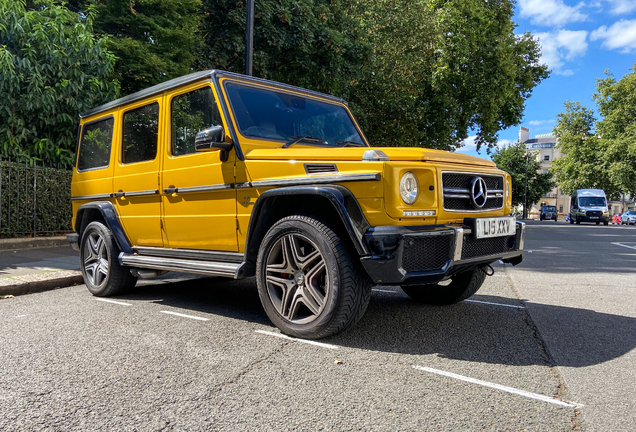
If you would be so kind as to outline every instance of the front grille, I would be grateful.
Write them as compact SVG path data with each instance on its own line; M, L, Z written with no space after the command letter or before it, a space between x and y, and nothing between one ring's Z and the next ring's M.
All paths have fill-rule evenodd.
M514 251L516 244L516 235L510 236L477 239L473 238L471 234L465 234L463 240L462 259L469 259L484 256L508 252Z
M587 211L586 214L589 217L601 217L602 215L602 211Z
M450 252L453 241L453 235L428 235L430 236L404 237L404 243L402 265L403 269L408 272L433 270L441 268L450 258Z
M443 197L444 209L450 211L489 211L503 208L504 200L504 180L503 176L497 175L490 175L474 173L460 173L442 172ZM470 187L472 179L477 176L483 178L486 184L488 191L488 198L483 208L477 209L472 205Z

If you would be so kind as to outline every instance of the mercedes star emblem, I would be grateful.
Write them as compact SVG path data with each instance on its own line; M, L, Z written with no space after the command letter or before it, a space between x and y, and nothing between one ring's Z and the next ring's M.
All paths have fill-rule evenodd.
M476 209L480 209L484 207L486 203L487 199L487 188L485 180L481 177L477 177L472 178L470 191L472 204Z

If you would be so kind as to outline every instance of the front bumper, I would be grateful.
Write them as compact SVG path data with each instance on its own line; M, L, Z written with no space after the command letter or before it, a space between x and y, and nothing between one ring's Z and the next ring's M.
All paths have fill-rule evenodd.
M525 222L516 222L516 234L511 236L480 239L475 239L469 226L465 225L435 225L411 227L381 227L371 228L364 237L373 255L361 258L361 262L374 283L386 285L412 285L436 283L470 267L487 264L500 260L516 265L524 260L524 251Z
M604 222L609 222L609 216L602 215L600 216L589 216L585 214L579 214L578 217L579 221L584 222L601 222L606 223Z

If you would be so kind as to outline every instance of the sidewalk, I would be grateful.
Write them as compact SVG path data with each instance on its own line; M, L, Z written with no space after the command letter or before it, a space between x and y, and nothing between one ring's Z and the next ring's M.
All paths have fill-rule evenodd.
M69 286L82 283L82 278L79 269L79 252L73 250L70 246L38 247L37 243L26 244L22 239L11 244L9 239L3 239L3 248L0 252L0 299L4 296L22 294ZM39 243L46 246L53 244L64 244L65 240L61 238L54 238ZM5 247L15 246L14 250ZM26 245L26 249L19 248Z

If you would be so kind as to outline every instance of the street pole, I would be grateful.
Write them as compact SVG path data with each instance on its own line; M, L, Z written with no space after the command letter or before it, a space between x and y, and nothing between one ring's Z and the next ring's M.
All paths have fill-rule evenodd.
M526 165L525 176L524 197L524 204L523 219L527 219L528 215L527 206L527 194L528 174L529 155L526 150Z
M245 54L245 75L252 76L253 62L253 39L254 17L254 0L247 0L246 32L245 47L246 47Z

